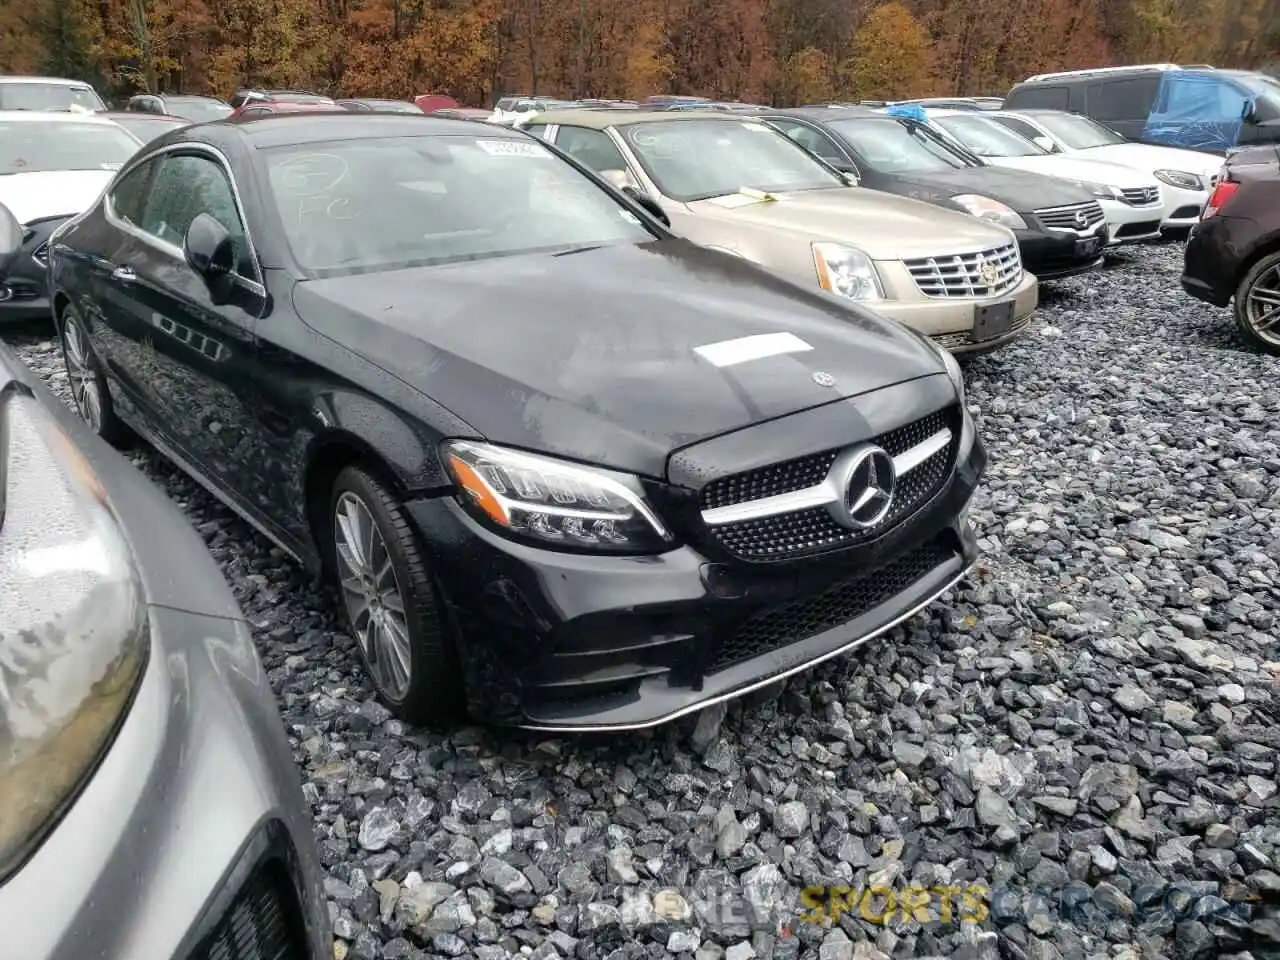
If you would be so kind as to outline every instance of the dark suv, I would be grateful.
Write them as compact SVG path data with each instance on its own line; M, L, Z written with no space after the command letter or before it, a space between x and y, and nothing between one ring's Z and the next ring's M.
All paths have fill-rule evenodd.
M1253 344L1270 353L1280 354L1280 147L1260 146L1242 149L1229 155L1200 221L1193 230L1186 249L1182 287L1194 297L1224 308L1234 299L1233 313L1240 332Z
M1222 154L1239 145L1280 142L1280 82L1262 73L1206 67L1185 68L1172 63L1036 75L1012 88L1002 107L1009 110L1046 109L1070 111L1088 116L1131 140Z

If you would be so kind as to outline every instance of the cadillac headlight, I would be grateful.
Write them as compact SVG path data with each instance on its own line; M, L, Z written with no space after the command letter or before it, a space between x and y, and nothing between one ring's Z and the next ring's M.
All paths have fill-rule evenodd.
M835 243L819 242L813 244L813 253L819 284L825 290L850 299L861 301L883 300L884 296L874 264L866 254L855 248Z
M1190 172L1174 170L1163 170L1154 170L1154 176L1159 180L1167 185L1177 188L1195 191L1204 191L1206 188L1202 178L1198 175Z
M674 539L647 503L638 478L626 474L574 464L548 457L471 441L446 441L442 447L444 464L458 488L457 501L474 517L502 534L543 547L616 553L652 553L671 547Z
M962 207L973 216L992 221L1013 230L1023 230L1027 228L1025 220L1009 206L993 199L979 195L959 195L951 197L951 201Z
M1099 199L1114 200L1123 200L1123 194L1119 188L1112 186L1102 184L1083 181L1075 181L1080 187L1089 192L1091 196Z
M53 420L30 395L13 390L0 395L0 798L0 881L19 868L38 847L91 776L125 716L145 666L148 643L146 612L130 551L91 469Z

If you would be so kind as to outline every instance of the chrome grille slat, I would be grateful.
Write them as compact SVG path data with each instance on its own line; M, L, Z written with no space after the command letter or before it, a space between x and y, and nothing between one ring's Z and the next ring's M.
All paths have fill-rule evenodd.
M1032 212L1045 227L1083 234L1092 232L1094 228L1105 220L1105 216L1100 205L1095 201L1039 209ZM1077 222L1076 216L1080 213L1084 214L1084 223Z
M969 253L904 259L903 263L911 275L921 293L928 297L943 298L953 297L982 298L999 295L1015 288L1021 280L1023 271L1018 246L1014 243ZM995 272L988 278L982 277L988 264Z
M1160 198L1158 187L1123 189L1121 193L1126 203L1135 206L1147 206L1157 204Z

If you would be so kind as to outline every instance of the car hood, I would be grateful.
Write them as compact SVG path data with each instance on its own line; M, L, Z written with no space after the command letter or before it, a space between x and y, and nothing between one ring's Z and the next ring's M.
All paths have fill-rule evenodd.
M1055 154L1024 157L983 157L984 161L997 166L1020 169L1066 179L1115 186L1124 189L1159 186L1150 172L1143 172L1129 166L1097 160L1084 159L1074 155L1061 155Z
M698 247L684 240L669 240L552 255L540 254L304 281L294 287L293 304L306 324L443 405L489 440L656 477L664 476L668 455L680 447L757 423L904 381L946 372L934 348L893 322L820 291L810 291L729 254ZM709 360L696 348L764 334L790 335L812 348L724 365Z
M39 219L79 214L93 204L115 175L113 170L77 170L0 174L0 202L7 206L21 224Z
M1105 145L1078 152L1072 155L1078 158L1122 164L1142 171L1163 169L1190 172L1207 179L1215 174L1221 166L1221 157L1179 148L1133 143Z
M933 203L948 202L951 197L962 194L981 195L1005 204L1020 214L1045 207L1066 205L1088 201L1092 197L1081 188L1060 178L1013 168L983 166L943 172L924 172L895 175L894 192Z
M1000 246L1011 241L1007 230L958 211L943 209L932 204L866 188L838 188L773 194L777 200L762 200L736 194L688 203L688 209L695 214L725 224L726 237L732 237L736 227L742 224L770 227L800 235L805 242L816 240L847 242L877 260L898 260L909 257L935 255L941 250L962 252Z

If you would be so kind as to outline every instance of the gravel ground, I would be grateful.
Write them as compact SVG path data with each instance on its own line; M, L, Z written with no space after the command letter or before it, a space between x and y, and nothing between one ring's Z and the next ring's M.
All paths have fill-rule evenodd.
M968 363L970 397L993 462L973 512L987 553L979 570L946 600L870 649L812 671L780 689L648 734L574 739L463 729L445 733L406 729L372 699L329 595L193 483L146 451L134 460L181 505L204 536L253 624L301 767L325 866L339 957L499 956L656 958L668 952L700 960L816 957L822 960L893 957L1280 957L1280 798L1277 794L1280 678L1280 361L1251 353L1237 341L1225 313L1188 300L1178 288L1180 245L1136 249L1103 273L1049 289L1031 334L996 355ZM801 888L851 886L854 904L832 924L801 920ZM20 354L66 396L61 363L47 334L10 334ZM876 922L885 897L857 900L865 884L932 889L887 924Z

